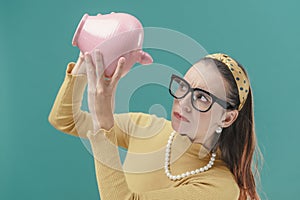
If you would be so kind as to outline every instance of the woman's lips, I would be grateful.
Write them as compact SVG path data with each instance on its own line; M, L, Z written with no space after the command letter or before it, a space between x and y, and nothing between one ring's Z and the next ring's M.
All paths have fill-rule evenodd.
M188 120L183 116L181 115L177 112L173 112L173 115L179 120L185 121L188 122L190 121Z

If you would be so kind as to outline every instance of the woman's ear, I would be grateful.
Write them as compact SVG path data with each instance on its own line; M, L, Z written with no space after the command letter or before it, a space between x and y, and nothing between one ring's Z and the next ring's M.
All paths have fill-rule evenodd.
M234 122L237 118L239 113L238 110L235 109L235 110L226 111L224 114L225 116L221 119L223 119L222 122L222 127L227 128L225 127L229 127L231 124L235 123Z

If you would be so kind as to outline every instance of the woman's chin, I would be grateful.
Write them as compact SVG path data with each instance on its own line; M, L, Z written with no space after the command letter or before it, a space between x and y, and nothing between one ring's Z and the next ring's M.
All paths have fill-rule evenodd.
M182 135L185 135L189 132L188 127L183 126L182 123L178 123L178 121L176 120L172 120L172 122L171 122L173 130L174 130Z

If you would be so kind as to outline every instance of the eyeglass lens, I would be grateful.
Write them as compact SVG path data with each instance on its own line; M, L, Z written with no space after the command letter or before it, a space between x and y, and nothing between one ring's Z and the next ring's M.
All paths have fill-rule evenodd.
M201 111L206 111L211 105L213 101L212 97L208 94L202 91L198 90L194 90L193 92L192 99L193 106L197 109ZM184 81L176 77L174 77L170 85L170 90L172 94L175 98L183 98L190 90L190 86Z

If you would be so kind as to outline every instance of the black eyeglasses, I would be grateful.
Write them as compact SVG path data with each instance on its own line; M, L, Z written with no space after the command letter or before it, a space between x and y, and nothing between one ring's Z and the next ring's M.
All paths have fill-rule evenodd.
M206 112L211 108L214 103L215 102L219 104L221 106L226 109L235 109L235 106L233 106L229 103L217 97L209 92L204 90L200 88L191 88L190 84L187 81L180 77L176 75L172 74L170 83L169 87L169 91L172 96L177 99L181 99L185 97L189 92L192 92L191 101L193 107L197 110L201 112Z

